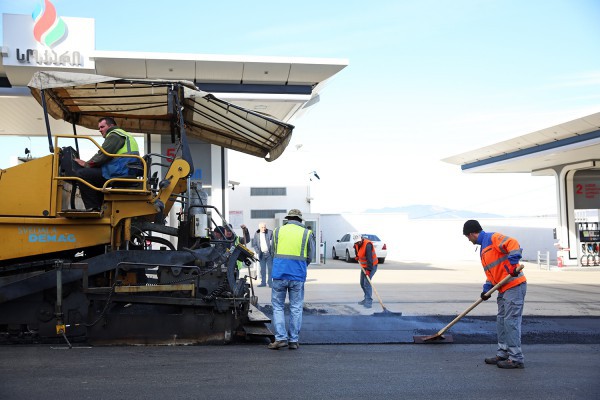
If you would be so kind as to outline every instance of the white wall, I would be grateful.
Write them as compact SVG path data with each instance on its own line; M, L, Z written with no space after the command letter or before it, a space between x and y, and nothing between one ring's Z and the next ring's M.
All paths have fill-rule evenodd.
M320 219L322 235L321 239L325 244L327 258L331 258L331 249L334 242L350 231L357 231L376 234L387 243L389 259L402 261L415 260L470 260L479 258L475 248L461 233L464 220L452 219L445 220L409 219L405 214L393 213L388 214L368 213L354 214L322 214ZM485 231L496 231L517 238L523 249L523 256L525 260L533 261L537 260L537 251L550 252L550 258L554 263L556 259L555 241L552 230L559 224L556 218L533 218L479 219ZM284 209L299 208L304 214L309 212L309 205L306 201L306 186L291 186L287 188L287 196L250 196L250 187L242 183L233 190L229 190L230 211L242 211L243 221L248 227L251 233L255 232L260 221L266 222L269 229L276 227L275 219L250 219L251 209ZM240 226L235 226L237 234L241 234Z
M229 189L228 194L230 211L241 211L243 216L243 223L247 225L251 234L257 230L259 222L266 222L268 230L276 227L276 219L264 219L260 218L256 219L251 219L251 210L278 209L289 211L294 208L301 210L306 215L309 211L308 204L306 201L307 188L300 186L287 186L287 196L250 196L250 191L251 187L240 181L240 185L235 187L235 190ZM283 187L278 185L262 185L257 187ZM238 226L234 226L236 233L241 235L241 230Z
M439 260L469 260L478 259L479 255L475 248L462 234L463 220L454 219L442 220L409 219L403 214L385 214L364 213L360 214L321 214L322 239L326 244L327 258L331 258L331 249L335 241L341 238L344 233L351 231L376 234L388 245L388 259L403 261ZM514 219L478 219L484 230L490 232L499 232L516 238L523 249L523 259L533 261L537 260L537 251L549 251L551 260L556 260L556 250L554 246L553 229L558 223L556 218L532 218Z

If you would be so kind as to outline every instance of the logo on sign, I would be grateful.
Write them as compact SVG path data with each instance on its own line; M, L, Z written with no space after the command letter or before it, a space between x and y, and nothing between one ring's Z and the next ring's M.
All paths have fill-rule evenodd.
M6 66L20 66L66 68L82 68L93 70L95 66L95 61L87 55L94 50L94 20L90 18L76 18L65 16L59 13L60 9L55 0L36 0L31 2L31 11L25 14L2 14L2 20L3 24L1 28L4 38L3 49L8 52L3 58L2 63Z
M78 50L65 49L64 46L58 46L63 42L67 43L68 29L66 24L63 19L57 15L54 5L48 0L44 0L37 5L32 15L33 23L33 35L35 40L46 49L30 48L25 49L18 47L16 49L16 59L19 63L29 65L35 64L39 66L44 65L60 67L78 67L83 66L83 62L81 54Z
M38 4L32 15L34 22L33 34L36 41L41 44L51 48L64 39L67 35L67 26L61 17L57 16L56 10L53 4L48 0L44 0L43 4Z

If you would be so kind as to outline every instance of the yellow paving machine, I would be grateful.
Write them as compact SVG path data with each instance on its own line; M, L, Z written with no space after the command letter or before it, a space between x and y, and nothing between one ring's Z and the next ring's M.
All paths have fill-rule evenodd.
M255 254L243 245L210 236L217 217L223 219L218 209L207 204L202 184L192 178L194 167L188 137L273 161L282 154L291 137L293 126L224 101L197 89L192 82L114 78L96 75L54 72L36 72L29 85L32 94L42 107L48 133L49 154L0 171L0 343L84 342L91 344L178 344L225 343L241 338L272 335L266 325L270 320L256 308L257 302L246 266L252 263ZM142 166L135 175L107 180L103 187L94 187L76 175L79 143L85 140L102 149L92 137L77 135L76 126L96 129L100 117L113 117L119 127L131 133L162 135L170 140L176 150L171 154L149 153L143 156L106 154L111 157L131 157ZM85 185L103 193L104 201L101 210L86 210L81 204L77 188ZM73 124L73 134L52 135L49 117ZM177 224L169 223L168 213L177 211Z

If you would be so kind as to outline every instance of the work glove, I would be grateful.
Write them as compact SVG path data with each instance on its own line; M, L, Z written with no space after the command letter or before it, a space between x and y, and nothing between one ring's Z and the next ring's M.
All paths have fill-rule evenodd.
M367 277L371 277L370 276L371 271L367 269L365 269L364 272Z
M493 288L493 285L490 283L486 282L483 286L482 291L480 297L485 301L487 301L490 297L491 299L491 295L486 295L487 292Z
M520 273L516 271L516 269L518 266L519 265L514 265L506 266L505 264L505 269L510 276L517 277L519 274Z

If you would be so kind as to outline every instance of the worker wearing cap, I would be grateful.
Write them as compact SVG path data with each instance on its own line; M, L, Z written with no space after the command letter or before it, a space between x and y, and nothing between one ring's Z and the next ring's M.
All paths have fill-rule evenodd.
M273 323L275 330L275 341L269 344L267 348L276 350L288 346L291 350L299 348L299 334L302 322L302 315L304 296L304 282L306 281L307 267L315 256L315 237L312 231L304 226L301 211L297 209L291 209L286 216L287 224L275 229L273 235L273 245L272 290L271 299L273 310ZM284 312L285 299L288 294L290 311L289 322L289 331L287 330Z
M356 260L359 262L362 269L360 276L360 285L364 294L363 300L357 303L367 308L372 308L372 287L369 281L374 275L377 270L378 260L373 244L370 240L363 238L361 234L355 233L351 236L354 243L354 249L356 253Z
M524 368L524 359L521 347L521 326L524 303L527 287L526 279L523 273L516 270L522 256L522 250L517 240L499 233L489 233L484 231L477 220L467 220L463 227L463 234L475 245L479 245L481 261L487 279L480 297L484 300L491 298L485 294L508 275L512 276L507 283L498 289L497 304L498 309L497 316L497 323L498 349L495 357L485 358L485 364L494 364L503 369Z

